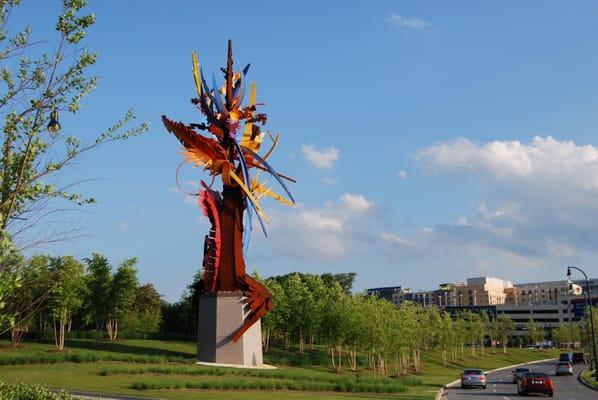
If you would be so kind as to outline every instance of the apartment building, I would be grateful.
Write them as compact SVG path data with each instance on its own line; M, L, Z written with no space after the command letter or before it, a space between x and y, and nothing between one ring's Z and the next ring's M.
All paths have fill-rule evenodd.
M537 282L514 284L510 281L491 277L468 278L465 282L442 283L436 290L415 292L399 286L369 289L368 294L379 296L393 302L397 306L406 301L417 303L426 306L434 305L452 314L465 311L484 312L494 316L503 313L514 321L517 335L524 335L526 325L530 319L536 322L546 330L547 337L551 337L550 330L579 322L585 309L585 281L570 282L566 280ZM591 279L590 290L594 296L598 295L598 279ZM593 304L598 307L598 297L593 297Z

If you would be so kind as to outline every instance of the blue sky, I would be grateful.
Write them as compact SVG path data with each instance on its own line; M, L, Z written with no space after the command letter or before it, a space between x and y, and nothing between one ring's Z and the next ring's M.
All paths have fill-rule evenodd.
M99 178L79 189L97 198L100 204L72 217L86 227L87 237L38 250L84 257L95 251L106 254L115 265L126 257L139 256L139 280L154 283L167 300L176 301L201 264L203 241L208 226L194 202L175 190L175 170L181 159L177 141L165 131L159 119L163 113L176 120L200 122L201 116L188 101L194 94L190 54L195 49L208 75L225 63L227 38L232 38L239 64L251 63L250 78L257 83L258 101L266 103L269 130L282 133L282 142L272 160L277 169L298 179L292 190L299 204L291 210L277 203L265 204L272 221L268 240L254 230L247 260L248 270L256 269L264 276L292 272L357 272L356 289L387 285L402 285L416 289L433 288L437 283L487 275L518 281L564 278L564 265L579 264L596 277L598 223L598 111L598 3L580 0L568 7L561 2L529 1L478 2L474 1L277 2L131 1L91 1L88 8L97 18L84 43L101 55L92 72L100 76L99 88L85 100L77 118L62 114L63 131L91 138L132 107L140 121L151 122L150 132L124 143L109 145L90 155L63 179ZM14 16L14 25L31 24L36 38L51 39L52 18L60 7L59 1L27 2ZM182 181L197 182L203 174L188 167L182 172Z

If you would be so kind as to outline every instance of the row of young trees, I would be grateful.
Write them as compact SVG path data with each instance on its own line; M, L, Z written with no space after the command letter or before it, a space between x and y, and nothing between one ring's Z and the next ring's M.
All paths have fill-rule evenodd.
M264 347L267 352L272 340L278 340L287 349L294 343L299 352L304 352L306 347L312 348L317 344L325 345L330 356L331 366L339 372L346 361L350 369L357 370L359 362L365 363L380 376L386 376L390 373L403 374L412 369L417 373L421 368L421 351L435 350L441 352L444 363L464 356L465 348L469 348L474 357L479 350L484 355L487 337L493 347L499 342L507 352L506 345L515 328L513 321L504 314L492 319L488 314L467 312L454 316L442 312L436 307L425 307L407 302L398 307L385 300L361 294L352 294L336 280L325 280L322 276L299 273L269 278L263 281L272 294L275 308L262 319L262 327ZM365 354L365 358L359 359L358 354Z
M106 257L99 254L94 254L89 258L80 261L71 256L55 257L44 255L37 255L24 262L21 268L14 271L11 281L15 282L15 287L4 300L2 332L10 332L12 345L17 346L22 342L28 331L46 332L51 331L57 348L63 350L66 334L72 330L74 320L77 329L86 329L91 326L95 327L97 338L103 338L105 329L108 340L117 340L120 325L124 326L128 331L138 333L148 333L157 331L160 322L161 312L161 298L152 284L140 286L136 276L136 258L127 259L120 264L114 272Z

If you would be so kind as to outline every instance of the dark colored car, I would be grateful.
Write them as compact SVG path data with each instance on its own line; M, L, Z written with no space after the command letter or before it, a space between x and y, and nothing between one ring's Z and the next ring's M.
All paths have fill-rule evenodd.
M568 352L566 353L561 353L559 357L559 362L566 362L573 363L573 353Z
M523 367L519 367L521 368L516 368L516 369L512 371L513 381L514 384L518 383L518 381L522 378L524 373L529 372L531 372L531 369Z
M583 352L577 352L572 354L572 360L573 364L577 364L581 363L582 364L586 364L587 362L587 361Z
M465 369L461 375L461 388L472 387L480 387L484 389L486 388L486 374L480 369Z
M538 372L526 372L518 383L518 393L521 395L526 395L532 393L546 394L551 397L553 397L554 389L554 385L552 380L546 373Z

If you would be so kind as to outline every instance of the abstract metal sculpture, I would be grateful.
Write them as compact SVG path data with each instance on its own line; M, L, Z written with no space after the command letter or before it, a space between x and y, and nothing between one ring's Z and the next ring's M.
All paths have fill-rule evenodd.
M294 200L283 181L296 182L292 179L276 172L267 161L279 141L279 135L273 136L268 133L273 145L262 155L258 154L266 134L259 128L267 122L266 114L256 112L256 93L254 83L250 84L249 105L242 106L246 85L246 75L250 65L239 71L233 71L232 43L229 39L227 63L224 73L224 85L219 87L213 74L211 88L207 85L195 52L192 56L193 74L198 95L191 101L205 116L207 123L189 123L175 122L162 115L162 120L167 130L176 136L183 146L185 161L204 168L213 177L210 186L201 180L202 191L198 194L200 207L211 223L210 233L205 237L203 266L204 270L203 293L241 292L249 312L243 323L231 338L235 342L272 307L270 294L266 288L246 273L244 256L249 240L253 214L257 218L263 231L268 220L259 202L265 195L288 205L294 205ZM274 192L258 179L261 171L269 173L277 180L288 195L288 199ZM214 177L220 175L222 180L222 193L213 189ZM199 135L196 130L207 132L209 136ZM254 176L249 175L252 169L258 170ZM244 217L248 229L244 229Z

